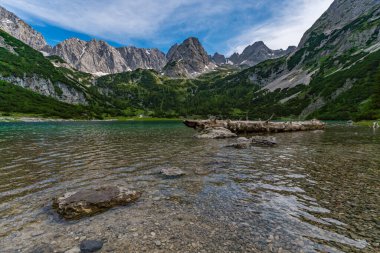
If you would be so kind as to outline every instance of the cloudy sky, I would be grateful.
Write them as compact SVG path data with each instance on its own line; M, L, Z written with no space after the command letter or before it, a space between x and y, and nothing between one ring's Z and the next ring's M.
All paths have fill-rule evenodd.
M87 40L92 38L103 39L115 46L126 45L134 45L138 47L156 47L166 52L172 44L182 42L186 37L194 36L199 38L209 53L218 52L228 55L236 51L240 52L248 45L256 41L262 40L273 49L285 48L290 45L297 45L303 34L320 16L334 0L95 0L0 0L0 5L15 13L43 34L49 43L53 45L67 38L76 37Z

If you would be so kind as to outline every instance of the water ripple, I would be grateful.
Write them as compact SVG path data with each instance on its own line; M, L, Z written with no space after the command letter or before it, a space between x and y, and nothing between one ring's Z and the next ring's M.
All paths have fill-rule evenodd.
M178 123L51 123L27 124L0 124L0 239L10 241L32 224L41 223L40 229L48 229L51 225L43 225L51 220L51 216L43 210L58 193L100 185L126 185L131 188L142 189L153 196L161 194L166 198L191 203L184 211L198 216L211 224L232 224L240 227L240 234L261 251L279 250L316 252L320 251L339 252L358 250L376 253L380 233L377 225L379 214L379 149L380 137L363 128L351 129L333 128L323 133L302 132L278 135L279 146L275 148L256 147L245 150L235 150L224 147L234 140L196 140L192 138L193 132ZM166 180L159 175L160 168L175 165L186 171L187 176L177 180Z

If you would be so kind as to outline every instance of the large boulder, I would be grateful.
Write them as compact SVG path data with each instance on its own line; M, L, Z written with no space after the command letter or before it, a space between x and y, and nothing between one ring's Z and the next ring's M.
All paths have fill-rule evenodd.
M141 196L141 192L132 191L128 189L122 187L114 186L107 186L94 189L88 189L82 190L75 192L69 192L60 197L54 198L53 201L53 208L62 216L66 219L77 219L81 218L85 216L90 216L94 214L102 212L116 206L122 205L126 205L137 200Z
M229 130L225 128L221 127L217 127L213 128L206 128L202 130L202 131L195 135L196 138L205 139L213 139L232 138L237 137L237 135Z

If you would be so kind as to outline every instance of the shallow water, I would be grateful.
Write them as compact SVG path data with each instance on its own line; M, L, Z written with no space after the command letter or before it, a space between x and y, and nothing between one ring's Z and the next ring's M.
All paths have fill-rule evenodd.
M104 240L103 252L380 252L380 132L364 127L329 126L325 132L304 132L277 134L278 146L273 148L257 147L241 150L224 147L235 140L198 140L193 138L194 131L185 127L179 122L62 122L58 123L0 123L0 246L0 252L64 252L77 246L83 238ZM118 207L96 216L72 222L67 222L59 218L51 208L51 199L68 191L101 185L121 185L144 192L139 202L124 207ZM175 179L165 179L159 175L160 169L169 166L179 167L188 172L186 176Z

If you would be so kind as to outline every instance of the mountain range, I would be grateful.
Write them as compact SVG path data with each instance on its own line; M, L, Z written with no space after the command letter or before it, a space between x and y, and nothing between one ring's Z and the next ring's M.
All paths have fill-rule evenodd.
M41 34L32 28L14 14L8 11L0 6L0 28L27 44L33 48L42 52L46 55L56 55L60 57L75 69L98 76L140 69L152 69L158 71L162 71L167 75L174 77L193 77L213 69L217 65L227 64L227 59L223 55L223 61L217 61L213 58L208 59L207 53L197 38L189 38L185 40L180 45L176 44L172 46L166 55L158 49L151 49L137 48L132 46L116 48L101 40L84 41L76 38L67 39L53 47L49 46ZM263 42L259 42L247 47L241 55L237 54L240 58L234 62L230 61L231 64L236 66L243 65L252 66L266 60L283 56L294 51L296 47L290 47L286 50L271 50ZM185 61L187 64L179 63L177 61ZM178 63L174 69L172 64Z
M173 45L166 54L157 49L143 49L129 46L116 48L101 40L84 41L74 38L66 40L52 47L47 44L42 35L12 13L0 7L0 111L8 113L16 112L33 113L46 116L88 118L105 118L119 116L147 115L162 117L177 117L181 116L206 117L210 115L233 118L269 118L272 114L276 117L336 119L380 119L380 0L335 0L329 8L304 35L296 48L292 46L284 50L271 50L261 40L245 48L241 54L235 53L229 57L216 53L210 56L197 38L191 37L178 44Z

